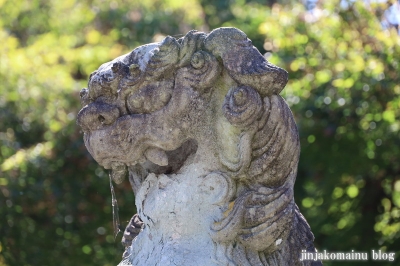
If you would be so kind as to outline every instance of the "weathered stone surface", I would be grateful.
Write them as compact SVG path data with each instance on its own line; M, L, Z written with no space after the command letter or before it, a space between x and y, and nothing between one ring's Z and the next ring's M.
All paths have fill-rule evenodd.
M124 234L123 243L126 247L121 265L318 265L320 262L300 261L301 250L314 251L312 232L294 202L293 193L300 148L297 128L290 109L279 94L287 82L287 71L268 63L242 31L234 28L219 28L208 34L192 30L179 40L167 36L162 42L141 46L131 52L103 65L90 76L89 87L81 92L83 107L78 116L78 124L83 128L86 147L99 164L112 171L112 179L118 183L122 182L127 172L135 195L138 214L133 217Z

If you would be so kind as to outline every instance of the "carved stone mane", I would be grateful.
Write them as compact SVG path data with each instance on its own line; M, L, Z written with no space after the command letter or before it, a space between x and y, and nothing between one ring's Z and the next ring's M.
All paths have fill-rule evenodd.
M192 30L179 40L167 36L162 42L140 46L131 52L103 65L90 76L88 89L81 90L82 107L77 119L84 132L85 145L96 161L107 169L111 169L113 181L121 183L127 171L134 192L138 214L133 217L124 234L123 242L126 246L122 265L320 265L320 262L300 261L301 251L315 252L311 230L294 202L293 193L300 148L297 128L290 109L279 94L287 82L287 72L271 64L262 56L243 32L234 28L219 28L208 34Z

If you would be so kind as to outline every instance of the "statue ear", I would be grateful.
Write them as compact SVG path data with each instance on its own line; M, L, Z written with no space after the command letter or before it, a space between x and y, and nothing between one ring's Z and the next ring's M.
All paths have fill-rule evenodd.
M218 28L210 33L206 38L204 42L204 46L206 50L213 54L216 58L221 59L224 66L231 78L240 84L253 87L259 92L262 98L275 94L279 94L286 84L288 79L288 73L284 70L268 62L252 44L245 33L235 28Z

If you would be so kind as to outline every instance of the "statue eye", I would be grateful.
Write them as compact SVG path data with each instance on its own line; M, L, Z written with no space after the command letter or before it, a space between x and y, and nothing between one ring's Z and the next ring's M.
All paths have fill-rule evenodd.
M170 99L171 99L173 87L173 80L167 81L161 81L142 87L138 91L131 94L127 97L126 104L130 114L145 114L152 113L161 109L166 106Z
M127 99L127 107L130 113L132 114L136 114L143 113L144 96L143 98L142 95L138 94L131 94Z

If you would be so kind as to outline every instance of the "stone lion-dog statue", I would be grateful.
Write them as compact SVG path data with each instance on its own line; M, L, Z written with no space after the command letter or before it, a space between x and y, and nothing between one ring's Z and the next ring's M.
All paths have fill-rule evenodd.
M179 40L168 36L161 42L140 46L131 52L103 65L90 75L88 88L81 91L82 108L76 119L83 131L85 145L95 160L106 169L110 169L113 180L120 184L127 172L134 192L137 211L124 232L123 243L126 247L121 265L204 265L321 265L321 261L300 261L301 252L315 252L312 231L293 200L293 191L300 151L298 131L291 110L279 94L287 82L288 76L286 71L268 62L259 52L243 32L235 28L218 28L208 34L192 30Z

